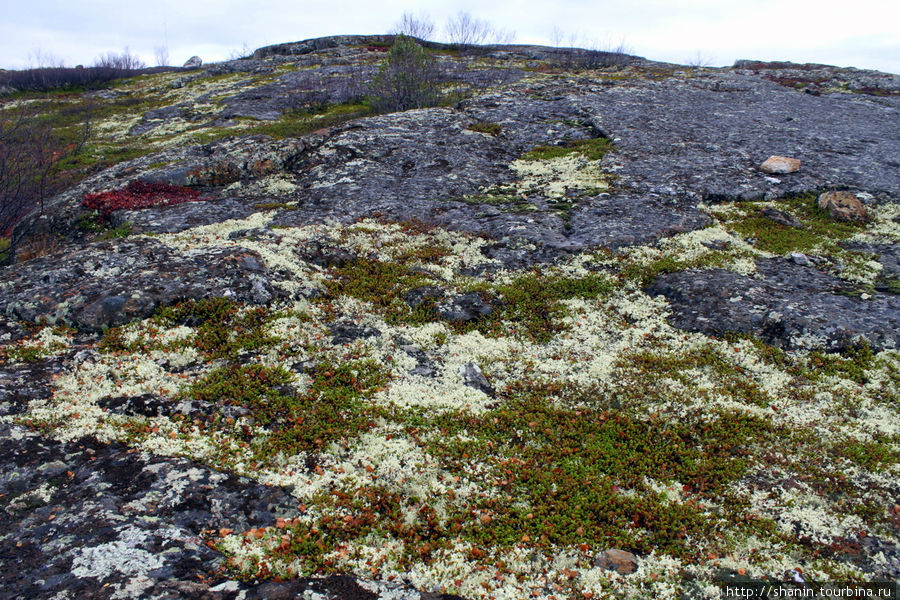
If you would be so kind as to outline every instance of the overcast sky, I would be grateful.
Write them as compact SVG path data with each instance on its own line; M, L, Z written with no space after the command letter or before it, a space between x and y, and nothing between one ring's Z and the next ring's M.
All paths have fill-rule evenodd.
M99 55L127 48L151 66L157 64L155 48L168 47L169 63L179 65L195 54L210 63L260 46L336 34L387 33L405 10L427 13L440 31L448 18L461 10L516 34L515 42L552 45L554 28L563 35L561 46L576 38L580 46L614 47L623 42L631 53L657 60L682 63L700 60L713 66L730 65L738 58L816 62L900 73L900 0L752 0L626 0L610 1L568 0L520 2L497 0L491 3L472 0L441 1L348 0L265 2L226 0L147 0L143 2L95 0L0 0L0 68L25 68L53 58L69 66L92 64Z

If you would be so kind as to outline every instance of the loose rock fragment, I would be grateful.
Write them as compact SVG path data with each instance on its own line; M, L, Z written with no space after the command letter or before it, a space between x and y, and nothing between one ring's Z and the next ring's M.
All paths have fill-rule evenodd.
M769 174L786 174L795 172L799 170L802 162L798 159L788 157L773 155L761 164L759 168L762 172Z
M493 394L494 390L485 376L477 364L470 362L460 367L459 371L465 385L480 390L489 395Z
M832 217L838 220L863 222L868 219L867 210L861 201L852 193L844 191L830 191L822 194L818 197L818 204L821 209L828 210Z
M633 573L637 570L638 560L636 556L629 552L612 548L599 553L594 560L594 565L609 570L615 571L621 574L625 575Z
M794 228L802 228L803 224L799 220L787 213L770 207L766 207L761 210L761 215L780 224Z

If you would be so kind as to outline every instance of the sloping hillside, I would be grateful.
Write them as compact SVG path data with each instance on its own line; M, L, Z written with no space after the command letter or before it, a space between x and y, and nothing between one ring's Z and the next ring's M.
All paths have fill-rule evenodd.
M91 134L65 158L71 185L17 224L9 264L0 268L0 505L0 598L719 598L721 584L753 580L869 582L900 577L900 127L900 76L836 67L741 61L731 69L690 68L616 54L522 46L455 48L429 42L413 62L401 62L392 36L341 36L262 48L251 57L194 70L145 74L98 91L10 95L0 100L7 115L26 107L63 137L76 135L88 114ZM410 75L429 106L406 108L398 81ZM760 168L773 155L790 168Z

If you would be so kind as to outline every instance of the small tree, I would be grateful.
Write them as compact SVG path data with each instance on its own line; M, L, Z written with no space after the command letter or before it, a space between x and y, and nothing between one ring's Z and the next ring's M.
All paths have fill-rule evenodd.
M12 237L13 227L34 209L42 213L45 200L59 192L66 184L67 175L60 170L59 165L63 159L80 151L91 134L91 108L86 109L80 134L68 143L61 140L47 123L41 120L38 113L24 106L16 110L0 109L0 238ZM19 239L11 239L12 247L16 246ZM23 233L18 231L17 238Z
M440 99L440 72L433 57L426 53L424 49L412 39L404 35L398 35L389 53L372 82L370 89L372 106L378 112L393 112L438 105Z
M405 11L402 15L400 21L396 24L390 33L397 35L404 35L426 40L432 36L435 30L435 25L427 15L421 12L419 16L414 16L411 12Z
M167 45L159 45L154 48L154 54L157 66L167 66L169 63L169 50Z
M494 31L492 26L488 22L472 17L472 15L466 12L460 12L454 17L450 18L445 28L448 39L452 44L465 45L477 45L482 44L492 36Z

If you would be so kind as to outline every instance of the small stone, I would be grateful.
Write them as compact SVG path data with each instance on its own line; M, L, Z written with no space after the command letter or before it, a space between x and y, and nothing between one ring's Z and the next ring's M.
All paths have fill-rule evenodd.
M183 68L198 68L202 66L203 62L200 57L195 55L191 57L184 63Z
M637 557L633 554L629 552L617 549L610 549L601 552L594 558L594 566L617 572L624 575L634 573L637 569Z
M427 300L433 300L443 298L445 295L445 291L441 288L437 286L420 286L409 291L404 294L404 299L410 307L415 308L417 307Z
M708 241L701 242L702 245L712 250L724 250L728 248L731 244L728 240L712 240Z
M828 210L831 216L837 220L863 222L868 219L867 211L865 207L858 197L852 193L844 191L832 191L821 194L818 198L818 204L820 208Z
M489 382L477 364L470 362L460 367L459 372L463 379L465 385L482 391L490 396L495 392Z
M807 266L810 265L810 260L806 255L801 252L790 252L790 260L796 264L803 266Z
M794 217L782 211L770 207L766 207L761 210L761 215L780 224L794 228L803 228L803 224Z
M801 165L801 160L788 157L773 155L764 161L759 168L762 172L769 174L788 174L799 170Z
M438 312L441 317L449 321L468 322L489 314L493 311L493 307L489 303L485 302L477 292L470 292L465 294L459 295L448 299L438 306Z

